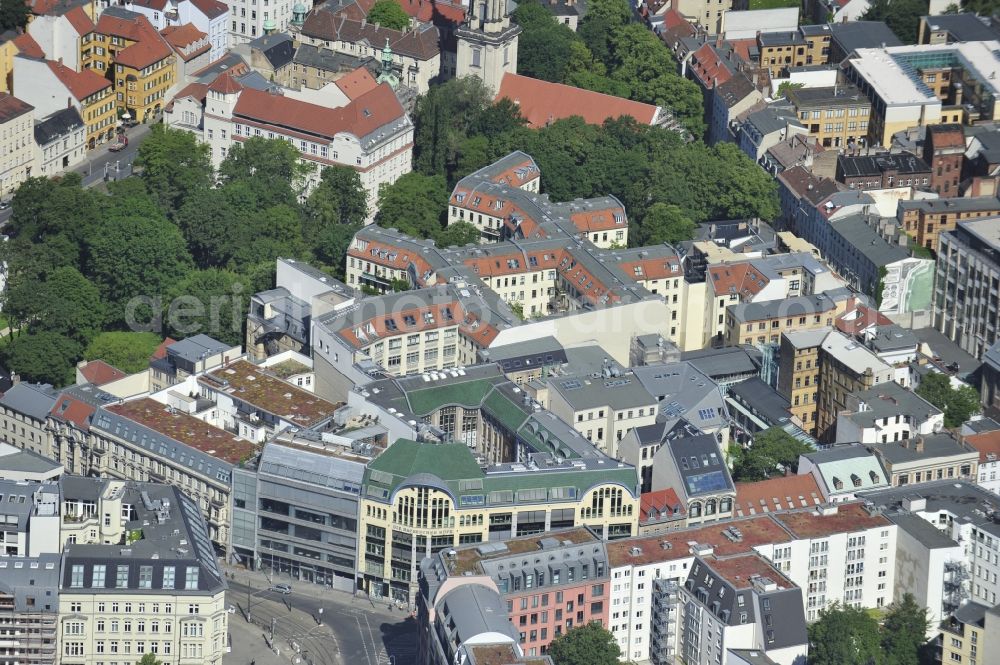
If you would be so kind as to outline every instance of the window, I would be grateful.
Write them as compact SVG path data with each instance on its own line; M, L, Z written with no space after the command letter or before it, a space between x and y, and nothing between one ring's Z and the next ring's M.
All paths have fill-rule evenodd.
M150 589L152 581L152 566L140 566L139 581L139 588L144 589Z
M163 580L162 587L166 589L173 589L175 585L175 570L174 566L166 566L163 570Z
M116 586L118 588L123 588L127 587L128 583L128 575L129 569L128 565L117 565Z
M71 572L71 582L70 587L79 588L83 586L84 572L84 565L73 565Z
M92 571L92 579L91 588L102 588L105 586L106 570L106 565L94 565Z
M198 567L187 567L186 576L185 589L190 590L196 590L198 587L199 571Z

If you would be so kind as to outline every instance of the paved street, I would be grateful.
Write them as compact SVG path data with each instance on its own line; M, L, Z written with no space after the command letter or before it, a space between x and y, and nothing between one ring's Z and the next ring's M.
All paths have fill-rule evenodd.
M236 579L231 581L226 603L234 605L237 611L230 618L233 649L225 661L227 665L246 665L252 661L259 665L294 662L296 651L301 663L311 665L406 665L415 661L416 639L416 623L408 614L399 610L389 610L382 604L373 605L369 598L303 583L293 583L293 593L286 595L267 590L267 583L249 578L246 573L236 573ZM281 652L278 657L269 651L265 637L270 635L272 618L274 622L274 646ZM248 595L250 615L247 621ZM317 623L316 617L322 617L322 624Z
M88 160L75 170L83 176L83 184L88 187L93 186L103 181L106 171L112 180L116 180L126 177L131 174L131 167L141 143L150 132L151 124L141 124L135 127L125 130L129 140L128 148L116 153L109 150L112 143L105 144L88 153Z

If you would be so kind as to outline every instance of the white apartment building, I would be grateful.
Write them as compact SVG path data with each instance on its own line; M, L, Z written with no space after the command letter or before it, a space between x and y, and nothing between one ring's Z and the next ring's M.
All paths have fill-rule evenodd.
M969 482L947 479L871 493L865 497L874 503L919 517L938 529L941 534L962 547L962 560L950 562L952 575L934 580L935 584L945 584L944 589L936 592L944 600L939 614L943 619L956 608L964 598L991 606L997 605L1000 594L1000 527L994 519L1000 512L1000 497ZM932 611L940 608L930 607Z
M964 437L965 443L979 452L978 485L982 488L1000 495L1000 430L993 431Z
M388 84L377 84L369 74L346 106L331 108L296 100L284 95L242 87L231 75L223 74L208 87L201 123L185 118L169 119L169 125L182 124L187 128L202 126L201 139L210 146L213 166L217 168L233 145L253 137L282 138L300 150L301 160L312 167L302 185L305 193L318 182L323 167L339 165L351 167L358 171L368 196L369 214L374 215L380 185L392 183L411 170L413 135L412 123Z
M0 98L0 135L2 139L0 146L0 196L6 197L12 195L19 185L31 176L35 163L35 150L33 113L34 107L7 93L1 93Z
M206 34L211 45L208 61L213 62L225 55L229 47L230 21L230 9L226 4L217 0L127 0L124 5L125 9L145 15L158 32L172 26L192 24L200 31Z
M71 106L45 117L34 125L34 135L36 150L36 160L39 175L49 177L57 175L73 168L82 163L86 156L86 127L77 109Z
M658 402L630 372L623 373L616 366L606 365L602 375L571 375L550 378L547 408L568 423L610 457L619 458L618 444L626 434L634 428L654 424L658 411Z
M178 488L150 483L138 484L68 476L62 480L64 552L59 584L60 662L66 665L96 665L114 660L131 664L149 652L164 662L220 664L227 648L228 616L225 605L226 584L198 508Z
M864 608L885 607L893 602L896 549L896 525L872 507L855 502L790 513L776 514L775 519L792 534L793 541L788 552L781 552L782 572L803 589L807 621L816 620L820 611L835 603ZM771 555L778 559L778 551Z
M894 382L886 382L846 396L847 411L837 414L836 443L854 443L871 444L903 441L918 435L930 436L944 428L944 415L942 411L911 391Z

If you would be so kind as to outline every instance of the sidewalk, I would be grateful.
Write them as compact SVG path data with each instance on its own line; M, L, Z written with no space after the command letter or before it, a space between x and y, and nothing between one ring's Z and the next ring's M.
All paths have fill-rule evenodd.
M221 564L221 569L227 578L243 584L249 583L254 589L264 589L274 584L288 584L293 587L293 591L307 593L311 595L323 594L332 598L339 598L344 602L365 601L374 609L384 613L388 612L384 602L377 602L359 590L353 593L348 591L314 583L301 581L287 574L276 573L272 576L270 570L249 571L245 567L228 564Z

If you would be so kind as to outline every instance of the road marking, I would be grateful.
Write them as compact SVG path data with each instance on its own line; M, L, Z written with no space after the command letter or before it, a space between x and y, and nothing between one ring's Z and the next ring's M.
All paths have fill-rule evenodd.
M372 661L367 642L364 638L364 633L359 618L355 616L356 624L357 622L358 631L362 638L362 643L364 648L366 659L369 665L372 665Z

